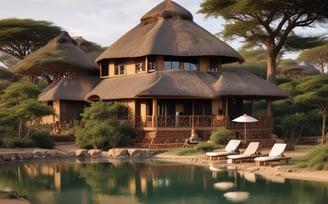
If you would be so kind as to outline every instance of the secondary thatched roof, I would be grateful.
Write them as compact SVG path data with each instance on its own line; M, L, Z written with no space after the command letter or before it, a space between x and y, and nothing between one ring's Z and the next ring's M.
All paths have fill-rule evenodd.
M76 41L78 47L83 51L84 51L91 61L94 62L99 55L104 51L104 48L100 48L102 47L92 42L88 41L82 37L77 37L73 39Z
M320 74L320 72L314 65L310 64L301 64L303 65L299 65L287 67L281 70L281 74L286 75L291 74L308 75L313 75Z
M170 0L164 0L164 1L151 10L142 17L140 23L124 35L101 54L96 60L98 62L104 59L117 58L131 58L152 55L187 56L222 56L222 63L240 62L241 64L244 60L234 49L195 23L194 24L192 14L187 10L174 2Z
M30 54L12 68L12 72L20 74L25 74L29 75L34 73L38 74L49 73L59 73L71 71L76 70L95 70L99 69L97 65L87 57L87 55L78 47L76 42L71 38L67 32L62 32L61 34L52 40L45 46Z
M153 73L130 75L103 79L96 87L87 94L85 99L88 100L95 98L106 100L129 99L144 97L151 97L155 96L159 97L182 98L208 98L208 99L221 96L232 96L279 99L289 97L288 93L282 90L274 84L245 71L234 70L225 72L218 78L208 73L195 71L174 70L170 71L158 71Z
M54 82L51 84L39 94L38 101L44 101L63 100L84 101L84 99L86 95L99 81L100 80L98 76L91 76L79 74L75 76L73 75L70 76Z
M274 99L279 99L288 98L289 94L271 82L263 79L255 75L244 70L228 70L223 72L218 81L213 85L215 90L216 94L220 96L233 96L259 98L263 98L268 97Z

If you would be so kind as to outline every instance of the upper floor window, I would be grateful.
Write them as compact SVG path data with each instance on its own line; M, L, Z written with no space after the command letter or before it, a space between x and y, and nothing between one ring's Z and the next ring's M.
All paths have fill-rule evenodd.
M126 65L122 62L116 62L114 68L115 68L114 73L116 75L122 75L126 74Z
M198 58L196 57L183 57L169 56L165 56L164 59L164 69L167 70L177 69L190 70L198 70Z
M148 71L154 71L158 70L157 60L157 56L148 56Z
M220 59L219 57L210 57L209 60L208 72L219 72L220 66L221 66Z
M184 62L183 66L184 70L197 71L198 69L198 58L192 57L187 57L189 58L184 58Z
M137 58L135 64L136 68L136 72L144 72L145 71L145 67L144 58Z
M109 69L108 64L109 66L108 60L102 60L100 63L101 77L104 77L109 76Z

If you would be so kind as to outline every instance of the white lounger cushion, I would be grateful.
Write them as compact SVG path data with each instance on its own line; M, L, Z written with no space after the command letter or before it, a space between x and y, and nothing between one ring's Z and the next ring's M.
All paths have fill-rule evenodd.
M206 155L211 157L220 156L228 155L237 150L241 142L241 140L230 140L226 146L224 150L225 151L217 152L207 152Z
M249 144L243 153L238 155L230 155L226 157L229 159L239 159L248 158L254 155L255 155L259 148L260 144L259 142L250 142Z
M226 146L225 149L226 152L232 152L236 151L239 146L241 142L241 140L230 140Z
M266 161L275 160L279 158L283 158L283 154L287 145L288 144L282 143L278 143L274 144L268 156L257 157L256 156L255 161Z
M241 154L239 155L230 155L226 157L229 159L239 159L248 158L252 156L253 155L247 154Z
M274 157L266 156L262 156L264 157L259 157L255 158L255 161L269 161L276 160L280 158L285 158L281 156Z

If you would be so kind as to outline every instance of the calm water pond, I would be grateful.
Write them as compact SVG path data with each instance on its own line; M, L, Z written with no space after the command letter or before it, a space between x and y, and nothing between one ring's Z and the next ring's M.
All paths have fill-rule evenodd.
M90 162L83 162L75 161L56 161L0 164L0 190L14 190L21 194L28 195L32 204L101 204L105 203L152 204L179 204L233 203L238 202L242 203L291 204L323 204L328 203L328 183L291 180L285 180L280 177L263 178L250 173L242 173L234 171L223 171L213 172L207 167L162 162L154 160L150 160L134 162L126 162L117 160Z

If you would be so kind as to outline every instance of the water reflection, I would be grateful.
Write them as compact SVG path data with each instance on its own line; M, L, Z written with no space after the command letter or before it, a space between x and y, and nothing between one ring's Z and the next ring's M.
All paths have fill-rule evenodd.
M205 167L161 162L153 160L134 162L116 160L92 162L80 161L66 161L36 162L0 165L0 190L14 190L22 194L29 195L32 204L45 203L49 204L68 203L95 204L102 203L127 203L131 204L158 203L229 203L233 202L250 203L328 203L328 184L312 182L287 180L281 183L281 178L263 178L249 172L238 172L234 170L209 168Z

